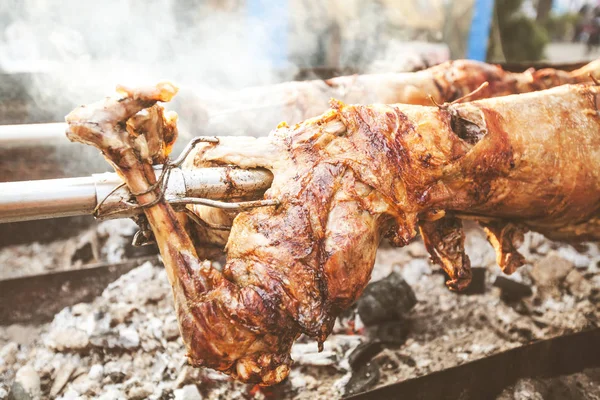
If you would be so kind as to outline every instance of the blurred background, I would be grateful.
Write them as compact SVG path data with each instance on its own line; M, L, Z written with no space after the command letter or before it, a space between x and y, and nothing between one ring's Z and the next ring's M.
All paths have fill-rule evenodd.
M185 89L208 96L212 91L231 90L286 81L355 73L407 71L425 67L448 59L469 58L498 63L533 62L537 61L570 62L593 58L597 50L599 2L579 0L374 0L370 1L352 0L106 0L101 2L65 0L58 3L48 0L5 0L0 3L0 124L62 121L65 114L77 105L95 100L111 93L117 83L133 84L169 78Z

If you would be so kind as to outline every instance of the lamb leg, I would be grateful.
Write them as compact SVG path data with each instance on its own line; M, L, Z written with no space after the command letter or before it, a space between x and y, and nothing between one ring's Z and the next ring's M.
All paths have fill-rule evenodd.
M258 293L251 288L237 288L207 261L202 262L198 257L195 248L178 215L162 197L151 164L165 161L176 135L175 114L164 114L161 107L155 104L159 101L169 101L178 91L172 84L160 84L155 87L137 90L121 89L122 98L107 99L99 103L78 108L67 116L69 139L97 147L122 177L140 205L147 205L144 210L157 241L173 291L180 328L192 365L207 365L226 372L245 381L272 384L279 382L288 374L290 361L290 347L298 333L293 329L284 329L289 323L280 323L279 312L267 308ZM265 316L271 316L272 326L264 327Z

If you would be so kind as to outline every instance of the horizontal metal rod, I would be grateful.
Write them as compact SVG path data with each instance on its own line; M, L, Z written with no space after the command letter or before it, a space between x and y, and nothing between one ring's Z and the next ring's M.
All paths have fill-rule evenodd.
M8 222L91 214L96 206L96 192L94 176L88 177L0 183L0 222Z
M518 380L528 378L545 378L569 375L590 368L600 367L600 328L594 327L581 331L531 343L459 365L414 378L395 383L346 398L348 400L427 399L445 400L464 399L488 399L501 398L500 394L511 385L515 385Z
M132 203L131 195L125 186L115 191L113 190L123 182L116 173L95 174L88 177L0 183L0 223L80 215L92 214L100 202L102 203L98 213L98 219L128 218L142 211ZM184 198L200 198L217 200L240 199L260 199L272 183L273 177L269 171L261 169L246 170L229 167L216 167L191 170L172 169L165 190L166 201L175 201ZM161 169L155 171L158 177L161 173Z
M69 143L65 133L67 129L67 123L42 123L38 124L4 125L0 125L0 146L4 148L9 147L22 147L29 146L52 145L63 143Z

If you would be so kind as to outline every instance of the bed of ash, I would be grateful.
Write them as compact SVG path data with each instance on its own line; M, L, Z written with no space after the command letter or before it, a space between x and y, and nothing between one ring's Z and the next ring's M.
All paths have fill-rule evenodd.
M468 227L467 248L473 265L485 273L481 293L468 295L451 293L443 286L444 276L430 262L420 240L398 250L383 246L378 253L372 281L404 279L416 295L416 305L404 313L391 311L387 321L366 326L355 307L340 318L322 353L318 353L316 342L302 336L293 349L294 366L288 380L275 387L263 388L238 383L215 371L195 369L187 365L174 313L170 289L164 269L160 265L144 264L115 281L93 302L74 305L59 312L51 323L35 326L12 325L0 327L0 399L11 396L18 399L41 398L77 399L82 398L118 399L186 399L249 398L330 399L426 374L483 357L530 342L596 326L600 321L600 248L595 244L586 244L577 248L549 241L536 234L527 234L521 250L529 263L509 278L523 285L514 290L494 282L501 273L495 263L495 255L480 229ZM78 237L52 244L13 246L0 250L4 278L72 266L73 255L83 244L96 241L95 256L115 263L124 257L119 246L130 233L131 225L111 222L91 229ZM559 385L573 398L600 399L600 368L557 380L523 380L502 392L501 399L547 399ZM519 291L530 288L531 296ZM401 307L405 299L397 299Z
M131 248L130 241L138 227L129 219L118 219L100 222L82 230L78 235L65 239L56 240L48 243L41 243L37 242L7 246L0 248L0 279L8 279L54 272L84 268L95 263L118 263L128 258Z

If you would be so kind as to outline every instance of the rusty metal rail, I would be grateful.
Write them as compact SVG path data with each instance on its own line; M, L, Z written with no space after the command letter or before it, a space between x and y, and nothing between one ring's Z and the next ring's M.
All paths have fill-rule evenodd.
M494 399L505 388L524 378L547 378L579 372L587 368L600 366L600 328L593 329L537 342L513 349L457 366L416 378L372 390L347 398L349 400L380 400L385 399L438 400L467 400Z
M0 325L6 325L16 323L38 323L51 321L55 314L65 307L79 303L93 300L96 296L100 295L107 285L126 273L147 261L159 262L158 255L152 255L132 259L116 264L100 263L80 269L17 278L0 281Z

